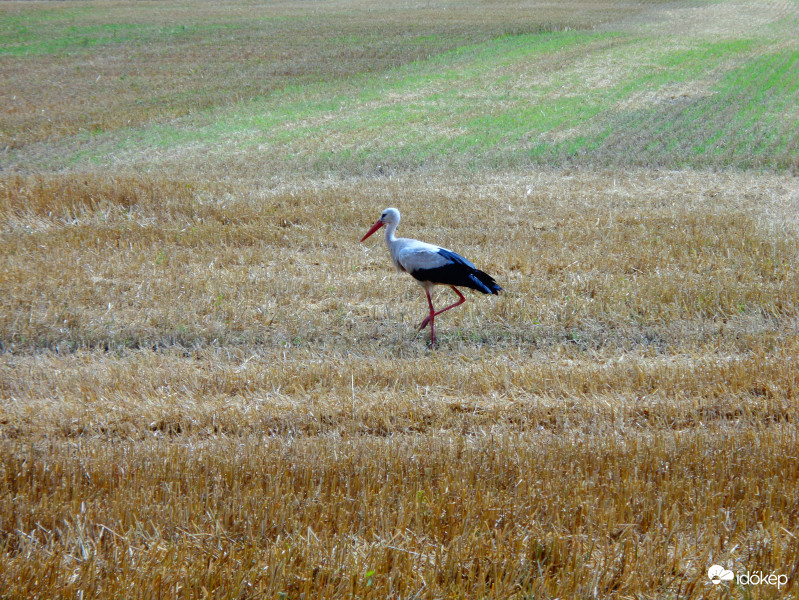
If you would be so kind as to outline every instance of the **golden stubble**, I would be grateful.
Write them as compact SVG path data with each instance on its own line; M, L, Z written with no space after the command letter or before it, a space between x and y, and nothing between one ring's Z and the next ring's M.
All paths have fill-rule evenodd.
M176 597L359 597L704 597L710 590L705 569L714 563L793 575L797 554L796 369L796 180L790 176L666 171L539 170L525 175L456 176L430 172L393 178L250 180L98 173L4 177L0 188L2 226L0 398L0 587L13 596ZM407 275L394 272L381 239L357 240L390 204L403 210L399 233L452 247L495 276L506 291L499 297L469 295L467 304L440 317L438 349L414 329L425 313L424 295ZM755 597L777 597L776 590L761 586Z

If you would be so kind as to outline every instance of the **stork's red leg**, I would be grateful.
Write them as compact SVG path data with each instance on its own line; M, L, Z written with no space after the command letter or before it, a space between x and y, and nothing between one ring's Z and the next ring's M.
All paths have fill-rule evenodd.
M431 327L431 345L435 343L434 318L437 314L433 306L432 301L431 295L428 289L425 289L426 294L428 302L430 312L428 316L423 320L418 329L420 331L429 323Z
M466 300L465 296L454 286L450 286L453 291L458 295L459 299L458 301L438 311L434 309L431 296L429 290L425 289L427 297L430 311L429 316L425 317L419 327L419 332L429 323L431 327L431 344L435 344L434 318L440 314L450 309L458 306L464 303Z
M426 293L429 307L430 311L429 315L424 319L418 328L419 332L439 313L436 313L432 304L432 300L430 292L425 289Z
M458 306L464 303L466 300L465 296L454 286L450 286L453 291L459 296L459 300L451 305L444 308L434 313L434 316L437 316L442 313L450 309Z

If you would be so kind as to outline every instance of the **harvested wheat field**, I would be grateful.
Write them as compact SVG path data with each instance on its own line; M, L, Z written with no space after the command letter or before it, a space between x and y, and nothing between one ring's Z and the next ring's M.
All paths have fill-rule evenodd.
M251 4L175 0L154 4L70 1L0 3L0 598L494 599L799 598L799 427L799 7L795 2L570 0L565 3L440 1L384 5L372 0ZM428 310L424 294L408 275L395 272L380 236L358 241L388 205L403 211L399 234L453 248L495 277L504 290L499 297L468 293L466 304L436 319L437 346L416 329ZM453 294L441 287L435 301L442 307Z

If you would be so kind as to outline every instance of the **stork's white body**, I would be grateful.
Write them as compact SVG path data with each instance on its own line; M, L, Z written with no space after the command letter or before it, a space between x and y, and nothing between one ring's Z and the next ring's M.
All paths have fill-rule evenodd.
M387 208L379 219L361 240L365 240L382 226L386 226L385 238L393 262L397 270L409 273L425 290L428 301L430 312L419 327L421 331L429 322L431 329L431 344L435 343L434 317L465 302L465 298L455 286L464 286L488 294L497 294L502 288L487 274L476 268L474 264L458 254L448 249L414 239L395 237L395 232L400 220L400 214L397 209ZM459 296L459 301L438 311L434 310L430 291L436 285L448 285Z
M424 242L409 238L394 238L392 230L386 229L386 240L393 263L398 271L412 273L418 273L446 266L450 261L439 252L443 248ZM436 283L431 281L416 280L426 289L431 289Z

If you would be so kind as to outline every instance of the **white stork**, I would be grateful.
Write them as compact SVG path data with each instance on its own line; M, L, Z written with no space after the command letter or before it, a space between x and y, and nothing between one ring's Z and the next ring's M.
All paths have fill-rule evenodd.
M386 208L378 220L362 238L361 243L383 226L386 226L385 238L392 259L397 270L410 273L425 290L429 306L429 314L419 326L419 332L429 323L431 331L431 347L435 344L434 318L440 314L465 302L466 298L455 286L467 287L488 294L498 294L502 289L491 276L478 269L467 259L448 249L413 239L395 237L395 231L400 221L400 212L395 208ZM431 296L431 289L436 285L447 285L460 297L457 302L438 311L434 309Z

